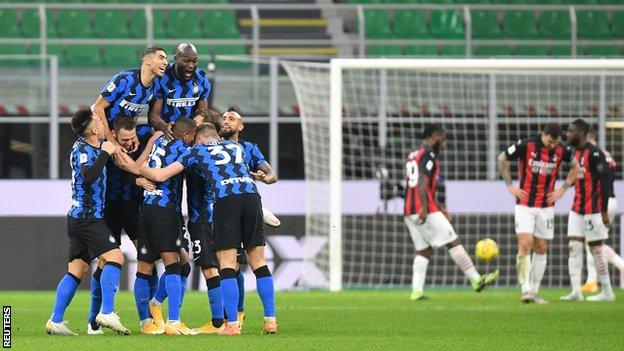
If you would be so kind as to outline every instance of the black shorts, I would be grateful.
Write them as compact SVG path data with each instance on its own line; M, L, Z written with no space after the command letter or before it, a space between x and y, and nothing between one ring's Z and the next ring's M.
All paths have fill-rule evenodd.
M237 263L240 265L245 265L248 263L247 260L245 250L241 247L239 247L237 251Z
M111 250L119 248L119 242L114 237L103 219L76 219L67 215L67 231L69 238L69 262L75 259L81 259L88 264L95 258Z
M104 216L106 223L112 232L115 238L120 242L122 228L131 240L137 239L138 233L138 229L139 211L140 205L133 201L111 200L107 200L104 213Z
M139 216L138 246L137 259L144 262L152 263L159 259L162 252L180 252L182 241L182 233L180 219L180 214L175 210L152 205L146 205L141 208Z
M217 200L214 206L214 218L213 229L215 237L215 245L217 251L229 249L239 249L242 243L243 249L248 249L258 246L264 246L265 244L261 198L259 194L241 194L239 195L233 195Z
M205 222L189 222L187 226L191 238L193 258L196 266L202 267L219 268L218 260L216 254L212 232L212 224Z

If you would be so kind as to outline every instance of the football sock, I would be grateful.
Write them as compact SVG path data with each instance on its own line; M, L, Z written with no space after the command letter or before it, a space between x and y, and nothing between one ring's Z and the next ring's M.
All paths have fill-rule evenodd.
M150 292L150 288L149 284L151 276L145 275L137 271L134 286L134 293L137 310L139 316L139 320L142 321L150 318L150 315L148 305L150 298L149 296Z
M238 311L240 312L244 311L245 288L244 277L244 276L243 272L239 269L236 273L236 278L239 292L238 307Z
M148 280L149 284L150 294L150 299L154 296L158 288L159 280L158 274L155 265L154 268Z
M613 291L611 286L611 282L609 277L608 264L605 255L603 251L603 245L592 246L591 249L595 261L598 278L602 287L603 294L608 295L613 295Z
M107 262L103 268L100 280L101 284L102 296L102 314L109 314L114 311L115 294L118 290L121 270L121 265L117 263L113 262Z
M424 284L428 265L429 261L426 257L419 255L414 258L413 268L412 291L422 292L424 288Z
M571 288L573 293L581 293L581 279L583 264L583 243L572 239L569 243L569 255L568 264L570 279Z
M175 262L165 267L167 273L165 279L165 287L167 295L169 299L168 308L168 321L180 321L180 312L182 287L181 284L181 266L179 262Z
M530 282L531 266L531 257L528 255L522 256L518 255L517 257L516 266L518 274L518 281L521 286L521 289L523 293L531 291L529 286Z
M463 272L468 278L471 282L478 279L480 276L475 267L471 259L467 253L462 245L458 245L448 250L451 257L455 263Z
M253 271L253 272L256 277L257 292L262 302L264 309L264 317L275 317L275 310L274 287L274 282L271 274L267 266L265 265Z
M102 300L102 293L100 281L102 270L99 266L95 271L92 276L90 284L91 295L90 312L89 310L88 322L94 322L96 317L99 312L101 308Z
M605 255L608 262L609 263L615 266L619 271L623 271L624 269L624 259L615 252L611 247L607 245L603 245L603 251Z
M545 272L547 261L547 254L541 254L533 253L532 260L532 265L530 279L530 291L535 294L537 294L539 290L540 284Z
M586 252L587 274L587 280L585 281L592 282L597 282L597 276L595 262L593 258L593 256L588 245L585 246Z
M216 276L206 279L207 290L212 317L212 323L214 327L219 328L223 323L223 297L222 290L220 284L220 276Z
M70 303L81 280L69 272L67 272L60 281L57 286L56 295L53 311L51 318L52 322L57 323L62 322L64 317L64 313L67 307Z
M237 313L238 297L238 288L236 280L236 274L235 270L230 268L226 268L221 270L220 274L221 278L221 286L223 297L224 306L228 317L228 322L233 323L238 321Z
M189 263L186 263L181 265L181 295L180 306L181 308L184 300L186 288L188 277L190 273L191 268Z
M152 299L152 302L158 304L158 305L162 304L167 297L166 282L165 284L167 272L166 270L160 277L156 291Z

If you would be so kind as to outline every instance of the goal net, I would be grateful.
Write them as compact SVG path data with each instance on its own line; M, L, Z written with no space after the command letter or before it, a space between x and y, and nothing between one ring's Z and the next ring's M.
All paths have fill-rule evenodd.
M501 248L500 257L489 265L475 261L480 272L501 269L498 285L513 286L517 283L515 266L516 246L513 211L514 201L497 175L496 157L506 147L521 138L536 136L548 121L560 122L564 129L574 118L585 118L599 134L599 144L609 150L618 162L617 179L622 179L624 78L624 60L435 60L391 59L335 59L330 63L282 62L294 86L302 119L306 183L306 236L326 238L328 245L311 261L323 271L327 279L320 287L336 290L360 287L403 287L411 284L414 248L402 217L404 164L407 155L422 144L422 129L427 123L438 122L444 125L447 137L446 149L441 153L441 187L438 198L453 215L453 225L467 251L472 255L476 241L486 237L495 239ZM566 227L573 191L569 191L556 207L555 238L551 243L543 286L568 286ZM435 250L427 274L427 285L466 286L465 279L444 248ZM619 215L610 233L609 244L619 253L622 227ZM619 284L619 273L613 269L612 276Z

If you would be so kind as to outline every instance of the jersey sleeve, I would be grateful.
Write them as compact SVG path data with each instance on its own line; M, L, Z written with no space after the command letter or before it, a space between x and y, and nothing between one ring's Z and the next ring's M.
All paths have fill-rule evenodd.
M601 182L602 207L601 212L608 212L608 202L607 200L612 192L611 186L613 186L609 180L609 166L606 157L602 151L596 149L591 152L590 157L590 166L593 173L594 171Z
M183 165L184 169L187 169L193 166L198 163L198 159L197 148L193 147L188 149L181 154L176 160L176 162L178 162Z
M101 95L107 102L111 103L118 99L124 92L127 84L127 81L125 77L119 74L117 74L110 79L106 84L102 90Z
M160 80L155 81L156 84L154 88L154 95L152 101L157 99L162 100L164 99L167 93L165 91L163 84L160 84Z
M204 78L202 81L202 92L199 98L199 100L206 100L209 98L211 90L211 85L207 76L202 71Z
M257 171L259 167L266 163L266 160L263 154L255 143L253 145L250 151L251 159L249 163L250 163L250 168L253 172Z
M506 156L508 160L516 160L516 159L524 157L526 153L526 149L528 141L528 139L523 139L519 140L515 143L511 145L504 151Z
M430 177L433 173L435 164L435 155L431 152L425 152L421 158L419 163L418 165L419 173L422 173Z

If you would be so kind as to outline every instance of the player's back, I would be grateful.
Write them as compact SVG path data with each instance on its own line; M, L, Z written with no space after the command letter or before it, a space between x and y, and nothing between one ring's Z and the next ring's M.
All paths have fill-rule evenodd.
M601 184L602 172L609 172L608 167L608 162L601 149L587 142L583 148L573 148L572 151L580 166L580 172L575 182L575 196L573 206L573 211L581 214L600 213L602 208L602 202L609 199L602 199L602 187L611 185L609 184Z
M72 193L72 206L69 212L69 216L76 218L103 218L104 200L106 189L106 172L102 172L94 181L89 184L85 181L83 173L81 171L82 167L89 167L96 161L102 151L98 148L94 147L86 142L82 137L75 141L72 148L71 155L72 183L71 181Z
M155 205L176 210L177 212L181 212L181 205L183 174L179 174L170 178L163 182L156 185L156 189L152 191L144 190L144 205ZM164 135L155 142L150 155L149 163L149 167L154 168L164 168L177 160L181 155L187 151L188 147L182 140L169 140Z
M211 183L204 179L198 170L193 169L185 173L187 193L187 201L189 221L192 223L203 222L211 223L213 213L212 209L214 202L214 194Z
M420 148L410 153L406 161L405 168L405 198L404 215L409 216L414 214L418 214L422 207L418 186L420 173L426 174L429 178L429 182L427 185L428 213L439 211L435 199L435 194L437 187L439 176L439 162L436 154L432 148L427 145L422 145Z

